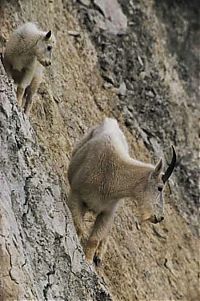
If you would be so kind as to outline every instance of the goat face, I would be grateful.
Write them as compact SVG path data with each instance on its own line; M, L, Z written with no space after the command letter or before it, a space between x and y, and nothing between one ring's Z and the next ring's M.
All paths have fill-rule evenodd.
M35 50L35 53L38 61L45 67L49 66L51 65L52 51L53 47L55 43L55 39L53 35L52 36L51 31L48 31L45 36L38 40Z
M161 159L156 166L154 170L150 172L146 185L141 190L140 206L141 218L144 221L148 220L149 221L153 223L157 223L161 222L164 218L164 205L163 192L164 184L162 180L162 172L163 164L162 159Z
M150 199L152 210L149 220L153 223L157 223L161 222L164 218L164 203L163 194L164 184L162 180L163 161L161 159L156 166L154 171L153 172L152 171L148 180L148 187Z
M153 171L151 171L147 182L146 188L144 189L143 200L142 204L146 204L143 207L142 219L144 220L148 220L153 223L157 223L161 222L164 218L164 203L163 192L165 184L171 175L175 166L176 162L176 155L173 145L172 147L173 156L171 162L165 173L163 175L163 162L161 158L159 162L158 162Z

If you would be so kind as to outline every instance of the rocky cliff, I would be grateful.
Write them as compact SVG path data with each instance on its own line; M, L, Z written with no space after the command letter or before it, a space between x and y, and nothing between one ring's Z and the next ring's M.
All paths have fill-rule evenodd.
M174 300L195 301L199 299L198 280L199 267L198 218L198 119L199 115L198 92L198 65L199 31L197 1L148 1L142 0L116 1L93 0L65 1L58 0L14 1L0 1L0 41L3 47L13 28L26 21L37 21L43 28L54 30L57 40L57 46L52 67L46 72L45 79L36 95L33 110L28 119L17 106L13 83L8 80L2 65L0 65L0 238L0 296L1 300L67 300L71 301L98 300L131 300L163 301ZM76 235L67 205L68 186L67 177L67 169L73 145L88 128L101 120L106 116L112 116L118 119L128 139L132 156L145 161L155 163L159 156L164 156L167 162L170 156L169 149L171 144L175 145L178 155L177 166L173 177L166 190L165 221L159 225L144 224L139 228L136 223L137 209L134 200L124 200L118 212L111 233L104 265L96 270L85 262L83 252ZM86 229L92 223L93 217L89 215L86 218Z

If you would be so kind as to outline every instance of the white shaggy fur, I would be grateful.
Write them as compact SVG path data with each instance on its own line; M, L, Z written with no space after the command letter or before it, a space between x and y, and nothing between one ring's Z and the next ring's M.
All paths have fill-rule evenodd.
M79 237L82 237L82 229L83 217L86 210L92 210L97 216L96 220L85 249L86 257L89 262L101 257L105 249L103 241L111 227L113 218L120 200L125 197L131 197L135 199L141 209L141 216L142 220L149 220L155 223L160 222L163 218L163 203L162 192L164 185L162 178L162 172L163 164L161 158L156 166L138 161L131 158L128 151L128 145L124 135L115 119L106 118L101 124L91 129L75 147L73 151L71 160L68 171L68 177L71 188L69 198L69 205Z
M55 43L55 39L51 32L45 32L38 29L37 25L33 23L25 23L13 32L6 46L3 62L6 70L8 74L12 77L17 85L17 97L19 105L22 106L26 114L29 114L32 104L32 98L34 94L37 90L43 77L43 73L44 67L49 66L51 63L52 49Z

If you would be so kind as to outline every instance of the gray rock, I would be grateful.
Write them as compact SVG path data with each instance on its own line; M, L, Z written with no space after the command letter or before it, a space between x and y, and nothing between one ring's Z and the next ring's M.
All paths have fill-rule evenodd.
M125 82L122 82L120 85L119 89L118 90L118 95L125 96L126 94L126 86Z
M114 34L123 34L126 32L127 28L127 18L124 14L122 10L120 5L117 0L109 0L111 1L103 0L94 0L94 3L96 6L100 11L104 17L105 27L108 32ZM99 26L102 27L102 24L99 23ZM97 25L98 27L98 22Z
M97 275L94 269L85 262L83 252L76 235L69 210L66 205L66 194L59 185L58 177L45 166L45 159L37 142L35 133L27 117L17 108L15 94L0 61L0 171L0 250L1 258L0 275L1 297L5 300L64 300L75 301L102 300L99 296L104 295L104 300L111 300L111 296L106 290L103 282Z

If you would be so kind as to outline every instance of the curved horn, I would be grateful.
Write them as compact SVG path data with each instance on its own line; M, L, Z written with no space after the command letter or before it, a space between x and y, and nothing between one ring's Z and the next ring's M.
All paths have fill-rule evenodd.
M164 183L168 180L172 173L176 164L176 153L174 148L172 145L172 150L173 154L171 162L167 169L165 173L162 177L163 183Z

